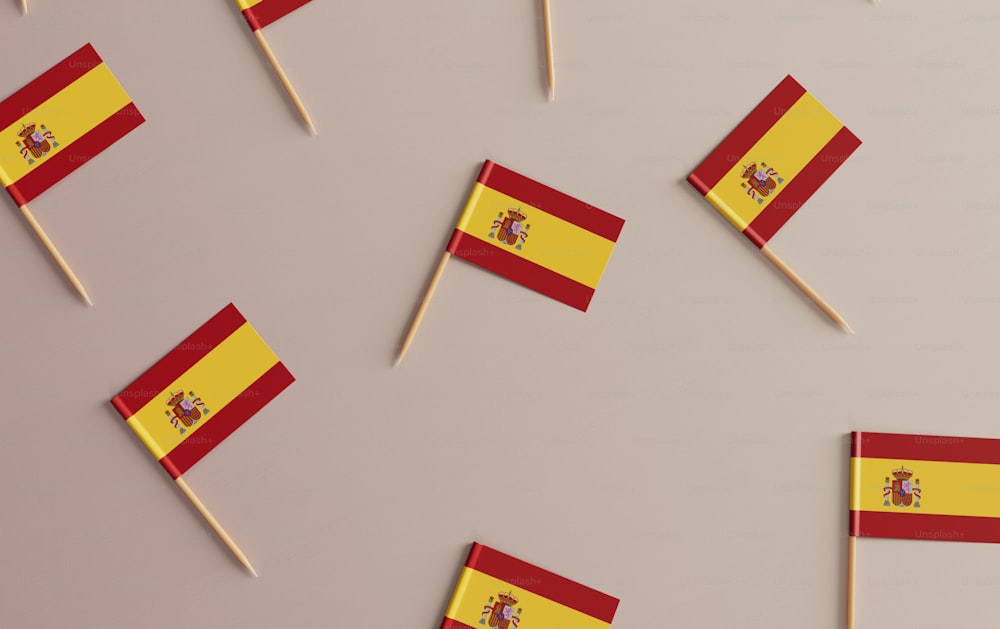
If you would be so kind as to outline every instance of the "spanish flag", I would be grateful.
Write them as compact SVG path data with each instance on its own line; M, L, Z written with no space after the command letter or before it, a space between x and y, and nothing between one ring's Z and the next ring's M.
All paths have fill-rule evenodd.
M179 477L293 382L294 378L234 305L229 304L111 401L128 424L174 479Z
M441 625L441 629L518 629L520 623L525 623L521 629L545 628L604 629L610 626L619 603L618 599L480 544L474 542Z
M0 181L18 206L23 206L144 122L144 118L92 46L88 43L0 104L0 147Z
M860 432L853 432L852 436L850 484L850 536L974 542L1000 542L1000 439Z
M624 223L622 219L487 160L483 167L447 247L448 252L586 312Z
M787 76L690 175L687 180L738 229L761 249L775 234L862 142L794 79Z
M236 0L237 5L250 26L251 30L256 31L274 22L311 1L309 0Z

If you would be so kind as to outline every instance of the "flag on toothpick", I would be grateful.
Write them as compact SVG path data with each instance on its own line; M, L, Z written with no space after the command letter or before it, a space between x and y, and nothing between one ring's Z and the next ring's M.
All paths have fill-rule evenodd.
M262 50L309 130L312 134L316 134L316 129L303 103L264 37L261 29L278 20L298 8L308 3L311 0L235 0Z
M187 485L182 475L292 383L295 379L233 304L229 304L111 401L128 424L238 559L256 577L256 572L246 556Z
M482 169L467 203L400 348L396 363L400 362L408 350L446 265L452 254L586 312L625 222L620 218L487 160Z
M234 305L230 304L195 332L114 399L112 403L129 425L173 478L179 477L293 382L294 378Z
M549 627L583 629L605 629L610 626L619 603L618 599L478 543L474 542L441 625L441 629L469 629L482 626L491 629L519 629L529 629L533 627Z
M846 330L852 331L845 320L769 249L768 242L791 217L862 142L792 77L788 75L688 177L688 181L730 222L756 245L766 257L808 296L831 318Z
M88 304L92 302L83 285L33 215L27 204L63 178L144 122L144 118L91 45L87 44L4 101L0 105L0 151L0 181L65 275Z
M624 224L625 220L487 160L483 167L447 248L448 252L583 311L587 310Z
M144 118L93 47L87 44L8 98L0 104L0 146L5 147L0 156L0 181L18 206L26 204L144 122Z
M858 432L852 433L850 512L850 535L858 537L875 537L929 540L1000 543L1000 503L995 499L1000 493L1000 439Z
M847 603L847 628L855 627L855 595L857 538L872 537L917 540L1000 543L1000 505L996 498L1000 491L1000 439L863 432L854 432L851 436Z

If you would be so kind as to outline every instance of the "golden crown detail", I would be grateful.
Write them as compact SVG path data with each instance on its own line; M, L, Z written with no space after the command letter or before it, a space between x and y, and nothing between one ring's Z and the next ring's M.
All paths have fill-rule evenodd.
M902 466L900 468L892 470L892 474L895 479L904 481L909 479L913 476L914 472L912 470L908 470Z
M521 209L508 209L507 212L509 217L518 222L522 222L526 220L526 215L519 210Z

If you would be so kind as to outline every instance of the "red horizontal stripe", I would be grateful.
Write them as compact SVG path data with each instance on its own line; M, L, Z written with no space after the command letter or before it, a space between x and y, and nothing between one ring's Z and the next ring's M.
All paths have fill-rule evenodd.
M458 621L445 617L439 629L476 629L459 621Z
M242 12L251 29L255 31L260 29L274 22L307 3L311 0L263 0L263 1Z
M595 291L592 288L531 261L527 260L456 228L447 248L450 253L571 306L586 312Z
M167 386L199 361L247 321L233 304L229 304L176 347L111 401L126 420L152 399L164 392Z
M707 194L736 163L740 161L758 140L796 103L806 90L790 76L786 76L764 99L716 148L695 170L688 179L703 195Z
M778 194L752 222L742 232L759 247L763 246L862 143L847 127L843 127Z
M850 535L860 537L872 537L948 541L1000 543L1000 518L968 516L862 511L851 511Z
M0 105L0 130L19 121L28 113L101 63L101 59L89 42L5 100Z
M36 167L11 185L6 188L18 206L28 203L66 176L84 164L146 120L132 102L125 106L82 136Z
M615 243L624 224L624 220L607 212L487 160L478 178L478 182L500 192L605 238Z
M532 565L486 546L474 542L467 561L466 566L505 582L544 597L608 623L611 623L619 603L618 599L551 572Z
M160 461L174 479L179 477L292 383L295 379L280 361L270 369L231 402L221 409L201 428L194 432L166 455Z
M901 434L888 433L854 432L852 436L852 456L874 458L991 464L1000 464L1000 439Z

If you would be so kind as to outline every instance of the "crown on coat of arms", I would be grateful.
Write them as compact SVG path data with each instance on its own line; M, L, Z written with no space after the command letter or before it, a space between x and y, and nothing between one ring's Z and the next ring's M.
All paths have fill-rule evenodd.
M498 596L499 601L505 605L514 606L518 603L518 598L510 592L506 593L499 593Z
M526 220L526 215L519 210L521 209L508 209L507 212L509 217L518 222L522 222Z
M905 469L902 465L900 468L892 470L892 474L895 479L904 481L909 479L913 476L914 472L910 470Z
M30 124L26 126L22 124L22 129L18 132L18 136L22 138L26 138L35 132L36 126L35 122Z
M175 406L183 401L185 396L183 390L179 390L181 391L170 392L170 397L166 404L171 407Z

